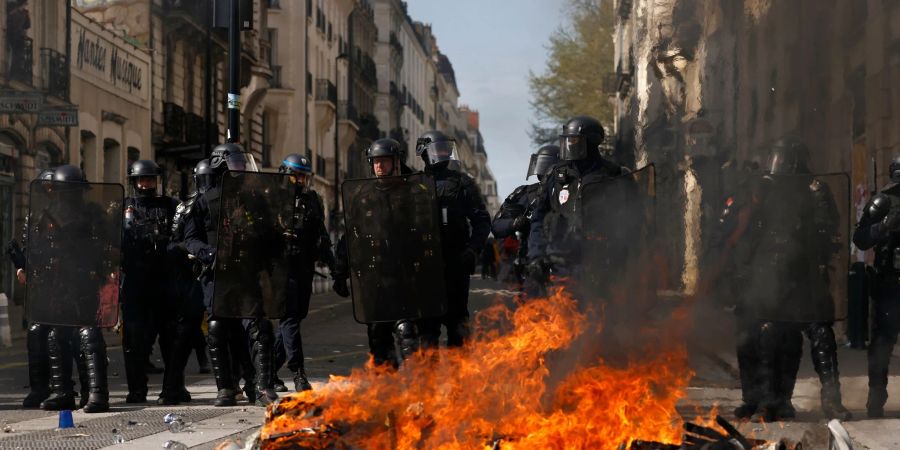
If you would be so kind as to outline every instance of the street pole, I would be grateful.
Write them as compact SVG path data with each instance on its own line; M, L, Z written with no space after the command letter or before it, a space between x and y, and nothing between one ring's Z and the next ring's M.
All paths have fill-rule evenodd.
M340 112L339 89L338 60L347 58L347 54L342 53L335 57L335 82L336 94L335 103L334 136L335 163L334 166L334 217L336 218L340 203L340 196L339 192L340 180L340 161L339 138L339 120Z
M240 61L241 45L240 40L241 26L239 0L230 0L229 52L229 88L227 96L228 116L228 125L227 142L232 143L238 143L240 140L240 134L239 130L240 122Z

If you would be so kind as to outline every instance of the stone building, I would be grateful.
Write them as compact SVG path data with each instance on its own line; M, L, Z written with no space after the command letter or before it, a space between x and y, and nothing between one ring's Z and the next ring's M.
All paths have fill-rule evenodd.
M900 150L900 116L900 86L900 3L888 0L767 1L763 0L616 0L615 66L607 80L616 101L616 136L618 156L639 166L654 162L658 173L658 205L667 205L664 221L674 225L666 256L678 267L670 287L692 293L698 274L698 264L706 237L735 181L735 167L764 161L771 142L788 134L800 137L811 148L813 172L845 172L850 174L855 198L840 208L861 207L870 191L887 180L886 166L892 155Z

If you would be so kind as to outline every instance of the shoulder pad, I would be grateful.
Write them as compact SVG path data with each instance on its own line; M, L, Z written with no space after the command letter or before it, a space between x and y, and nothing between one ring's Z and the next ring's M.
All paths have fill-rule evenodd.
M529 185L522 185L517 187L513 192L509 194L505 201L508 202L515 202L518 198L527 193Z

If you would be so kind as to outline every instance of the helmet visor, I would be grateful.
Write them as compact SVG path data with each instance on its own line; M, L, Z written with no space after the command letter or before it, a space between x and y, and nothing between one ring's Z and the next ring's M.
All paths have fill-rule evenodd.
M587 158L587 141L586 137L579 135L560 135L560 159L565 160L581 160Z
M446 141L438 141L429 143L427 147L427 153L430 164L434 164L447 161L457 160L457 151L456 142L452 140Z
M229 153L225 158L228 170L235 171L259 172L258 166L256 164L252 154L244 152L245 153Z
M527 179L534 175L540 176L549 174L553 167L558 161L555 157L547 155L532 154L526 179Z
M312 173L306 172L290 172L289 177L292 183L299 187L307 188L311 185L313 177Z

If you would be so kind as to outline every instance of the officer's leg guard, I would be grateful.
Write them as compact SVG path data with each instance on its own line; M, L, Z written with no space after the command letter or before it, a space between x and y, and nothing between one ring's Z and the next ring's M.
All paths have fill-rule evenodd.
M214 403L217 406L232 406L236 405L232 362L229 345L229 325L227 320L223 321L221 320L211 319L208 324L208 333L207 340L212 368L218 391L217 397Z
M104 412L109 410L109 397L107 371L108 362L105 342L99 328L93 327L84 327L79 330L81 345L81 350L87 365L90 387L88 401L83 410L86 413Z
M834 419L847 420L851 418L851 414L842 404L837 355L837 347L833 330L830 323L812 323L806 329L806 334L810 341L812 362L821 382L821 390L820 394L822 409L827 418Z
M777 379L776 390L779 399L776 415L778 420L796 417L796 410L792 403L792 399L802 355L803 339L802 329L797 324L780 324L778 355L776 359L776 375Z
M882 324L876 319L871 341L868 348L868 383L869 389L866 407L868 418L879 418L884 416L884 407L888 398L887 386L889 364L894 347L897 342L897 333Z
M383 323L371 323L367 325L367 334L369 347L369 351L373 358L373 361L376 366L382 366L388 364L395 365L397 359L395 356L394 342L392 334L392 328L389 324Z
M73 361L72 336L74 329L70 327L52 327L48 334L48 348L50 371L50 384L52 395L41 403L41 408L45 410L75 410L75 403L72 386L72 365Z
M176 405L182 402L189 402L191 398L185 386L184 371L192 349L190 324L179 317L160 325L160 340L167 347L162 389L157 403L161 405Z
M262 406L266 406L278 398L272 383L272 363L273 359L272 354L274 339L274 334L271 322L266 319L253 319L246 322L246 325L251 344L251 355L256 373L255 383L256 387L256 403Z
M36 408L40 406L43 401L49 397L50 393L50 366L47 340L50 327L40 324L32 324L28 327L27 334L27 341L26 345L27 349L29 384L30 392L23 401L23 408Z

